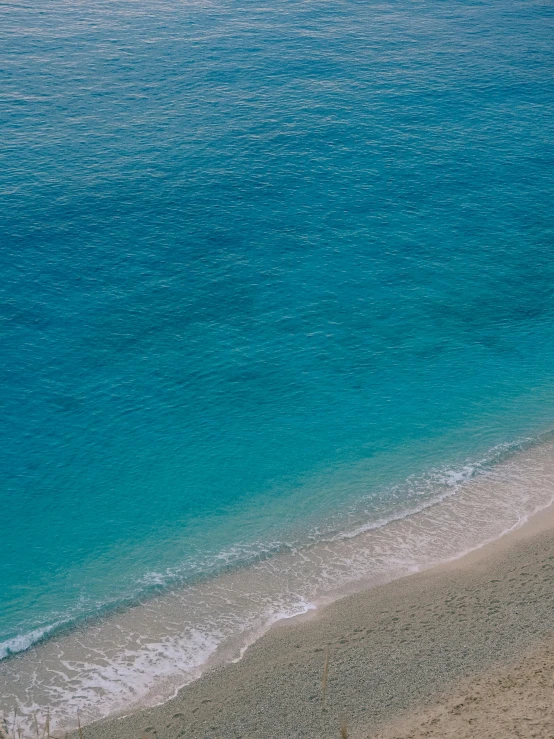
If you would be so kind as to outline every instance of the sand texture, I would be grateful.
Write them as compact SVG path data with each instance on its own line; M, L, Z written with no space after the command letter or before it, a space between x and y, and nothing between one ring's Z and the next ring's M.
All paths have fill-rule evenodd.
M550 710L554 669L554 520L551 510L519 532L452 565L436 568L341 600L320 611L314 618L279 624L247 651L242 661L213 670L185 688L169 703L115 720L102 721L86 728L85 739L164 739L216 737L222 739L310 737L321 739L338 736L342 718L347 718L349 737L512 737L553 736ZM325 710L322 705L322 679L327 645L330 651Z
M463 681L454 690L442 696L428 707L393 723L381 732L367 734L372 739L414 739L454 737L458 739L505 739L512 737L550 739L554 736L554 637L541 642L539 647L516 662Z

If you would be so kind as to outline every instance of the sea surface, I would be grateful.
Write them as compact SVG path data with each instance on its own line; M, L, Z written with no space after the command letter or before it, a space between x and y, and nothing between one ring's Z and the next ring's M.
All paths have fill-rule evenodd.
M554 498L554 7L547 1L396 0L381 2L301 0L111 0L24 2L0 2L0 708L26 726L49 709L56 729L74 725L77 709L83 722L165 699L209 664L235 658L274 621L307 611L361 584L376 583L450 559L520 524Z

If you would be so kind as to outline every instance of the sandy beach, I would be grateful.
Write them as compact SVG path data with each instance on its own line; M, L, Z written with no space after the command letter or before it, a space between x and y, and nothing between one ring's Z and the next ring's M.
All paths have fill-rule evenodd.
M554 510L549 508L515 531L457 561L343 598L312 615L280 623L248 649L241 661L211 670L164 705L86 727L85 739L198 738L338 737L346 721L349 737L409 738L424 737L551 737L554 730L552 706L554 678ZM322 685L327 652L329 656L324 705Z
M0 378L0 739L285 739L554 736L550 705L554 672L554 225L552 161L554 16L551 2L256 1L52 0L2 3L0 121Z

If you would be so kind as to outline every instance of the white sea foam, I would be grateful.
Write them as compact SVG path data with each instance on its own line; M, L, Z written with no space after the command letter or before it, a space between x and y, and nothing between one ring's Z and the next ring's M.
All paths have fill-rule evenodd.
M531 514L552 502L554 483L554 442L548 440L525 449L492 467L483 461L454 470L433 473L422 485L434 491L434 497L423 495L419 504L397 516L362 522L355 528L331 531L306 546L284 547L275 541L270 547L279 553L243 568L150 598L142 604L41 643L35 648L0 664L0 694L4 696L4 710L16 704L23 721L37 708L51 706L53 725L60 728L71 726L78 707L83 720L89 721L169 699L179 687L198 677L206 666L241 658L246 648L277 621L296 616L358 587L379 583L458 557L522 524ZM37 632L13 643L11 652L45 635ZM166 582L164 573L152 573L147 582L157 584Z
M61 622L57 622L44 627L31 630L28 632L0 642L0 661L10 656L26 650L41 640L59 626Z

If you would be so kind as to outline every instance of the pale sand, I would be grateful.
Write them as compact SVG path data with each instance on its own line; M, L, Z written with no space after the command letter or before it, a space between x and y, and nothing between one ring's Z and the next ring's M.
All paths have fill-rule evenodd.
M490 669L482 674L465 679L458 684L455 689L439 697L430 705L393 722L382 731L371 734L371 739L413 739L453 737L457 739L473 739L481 737L488 739L506 739L510 737L537 737L541 739L551 739L554 735L554 638L542 640L539 646L519 660L496 670Z
M215 669L179 692L178 696L164 705L86 727L84 739L164 739L216 737L223 739L310 737L317 739L338 737L342 716L348 719L348 737L378 739L436 737L488 739L494 737L554 737L554 512L551 508L514 533L455 562L342 599L318 612L315 617L280 623L248 650L240 662ZM326 644L330 650L326 710L322 711L322 678Z

